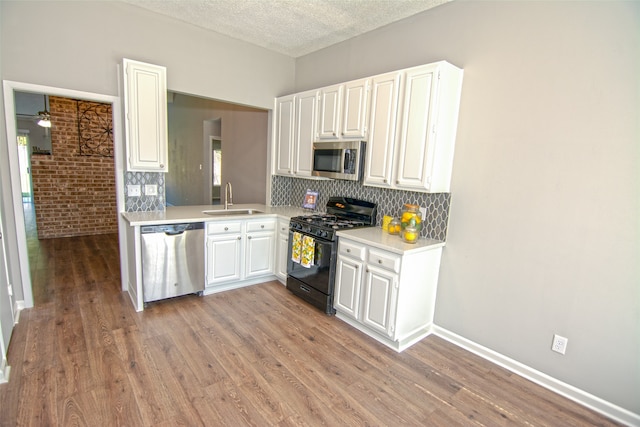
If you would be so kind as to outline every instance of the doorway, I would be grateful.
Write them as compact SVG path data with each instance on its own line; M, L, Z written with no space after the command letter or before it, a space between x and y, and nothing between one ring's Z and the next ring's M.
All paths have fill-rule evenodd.
M3 183L5 190L11 193L11 206L6 206L13 212L12 231L13 243L17 250L14 256L18 259L10 265L12 269L9 273L16 283L21 283L20 289L16 289L16 300L20 301L20 308L26 308L33 307L34 302L26 234L26 224L23 209L23 195L20 172L20 164L18 144L18 130L16 124L16 92L23 92L51 96L55 96L77 100L109 104L112 110L113 132L113 161L115 170L116 192L116 208L118 215L118 236L120 251L120 269L122 289L126 289L126 277L128 277L126 234L126 223L120 214L124 209L124 192L119 190L124 188L124 156L120 153L124 148L122 136L121 111L120 98L112 96L18 82L3 81L4 95L5 121L7 131L6 150L9 154L7 159L2 160L2 167L8 167L10 176L10 183Z
M210 136L210 146L212 163L211 166L211 204L220 204L221 202L222 165L222 142L220 137Z

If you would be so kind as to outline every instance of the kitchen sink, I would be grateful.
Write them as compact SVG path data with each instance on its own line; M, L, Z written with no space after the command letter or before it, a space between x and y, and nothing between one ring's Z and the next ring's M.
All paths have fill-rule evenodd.
M263 211L255 209L228 209L226 210L204 210L203 213L208 215L217 216L243 215L250 215L254 214L265 213Z

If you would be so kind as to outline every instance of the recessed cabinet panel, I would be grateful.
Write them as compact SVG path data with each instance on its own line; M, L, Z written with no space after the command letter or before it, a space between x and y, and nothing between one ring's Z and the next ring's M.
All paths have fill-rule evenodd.
M273 272L274 248L275 236L272 231L271 233L252 233L248 234L246 243L247 247L246 252L246 278L270 274Z
M359 319L359 307L361 288L361 281L362 263L345 257L340 256L337 261L334 302L334 308L354 319Z
M276 133L275 137L276 145L276 156L275 173L280 174L293 174L293 168L294 132L294 120L295 96L289 96L276 99L276 121L275 125Z
M318 113L318 137L326 139L336 139L339 137L340 127L340 113L341 109L343 85L337 85L324 88L320 91L320 105Z
M241 235L222 235L218 236L207 236L207 286L240 279L241 267Z
M362 322L373 329L386 335L393 338L392 315L395 308L395 304L393 300L394 294L394 284L397 280L397 275L374 267L367 267L365 282L363 311Z
M318 101L317 91L311 91L299 94L296 96L295 144L295 149L293 159L295 176L311 176L312 172L312 148L316 133L316 122Z
M396 134L400 79L401 73L391 73L372 78L371 88L371 102L369 126L369 136L366 151L366 159L364 177L364 184L373 186L386 187L392 186L392 177Z
M123 59L123 66L125 74L124 85L126 139L128 156L128 169L134 171L143 171L164 172L168 171L167 162L167 109L166 68L161 66Z
M344 96L342 120L342 126L341 137L346 138L365 138L367 133L367 121L368 91L369 79L346 83L344 86Z
M405 86L403 107L402 128L399 143L399 158L396 184L405 188L429 189L428 178L432 172L430 163L433 159L430 153L433 136L433 118L431 114L434 97L433 85L434 81L434 70L415 70L407 73Z

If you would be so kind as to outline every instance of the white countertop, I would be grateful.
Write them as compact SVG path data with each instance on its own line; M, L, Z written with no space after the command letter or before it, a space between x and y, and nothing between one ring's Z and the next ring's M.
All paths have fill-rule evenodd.
M121 214L128 222L130 226L172 224L186 222L193 222L236 219L254 219L271 216L273 217L277 216L289 219L294 216L309 214L313 212L300 207L286 206L270 206L258 204L235 204L228 209L230 210L243 209L253 209L262 211L262 213L217 216L204 214L203 211L208 210L219 210L224 211L224 205L170 206L163 211L143 212L125 212Z
M402 255L412 253L430 250L444 246L445 242L437 240L425 238L419 238L416 243L405 243L399 235L392 235L378 227L366 227L352 230L341 230L337 232L337 236L348 238L357 242L385 250Z

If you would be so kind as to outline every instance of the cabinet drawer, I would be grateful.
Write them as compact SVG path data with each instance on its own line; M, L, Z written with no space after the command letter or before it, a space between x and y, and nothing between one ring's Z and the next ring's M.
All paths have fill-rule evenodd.
M400 269L401 256L387 252L381 251L374 249L370 249L369 252L367 262L370 265L375 265L397 273L399 273Z
M236 233L241 233L241 222L207 222L207 234L215 234Z
M275 221L271 220L272 221L257 221L247 222L247 232L264 231L270 231L275 230Z
M339 240L339 247L338 251L340 255L341 254L361 260L364 260L365 252L366 250L364 246L349 241Z

